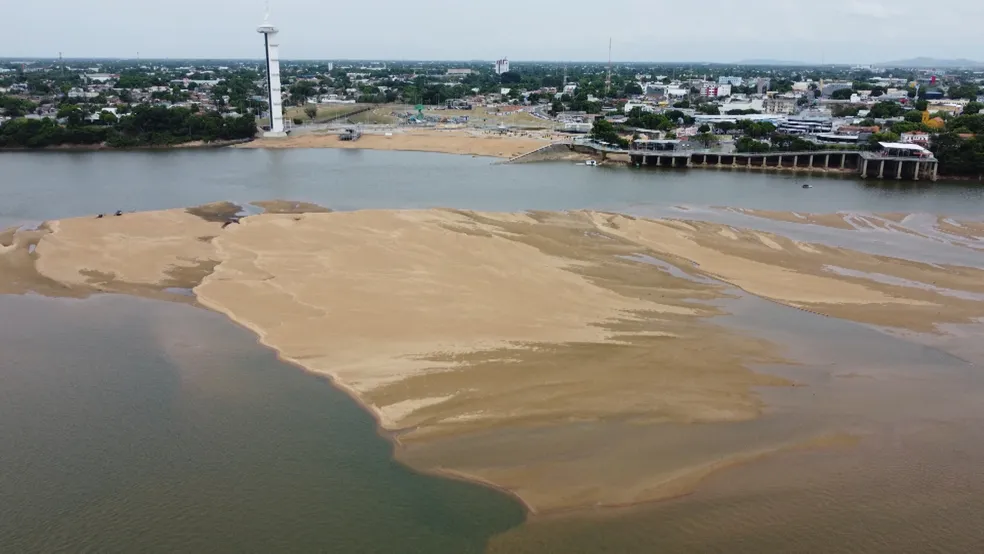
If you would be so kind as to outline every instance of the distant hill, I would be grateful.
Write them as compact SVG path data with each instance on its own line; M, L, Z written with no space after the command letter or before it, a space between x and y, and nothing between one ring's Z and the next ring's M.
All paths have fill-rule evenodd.
M925 57L918 57L909 59L873 64L877 67L918 68L925 68L929 69L936 68L984 68L984 62L982 62L966 59L941 59Z
M809 65L802 62L767 59L749 59L747 60L741 60L734 63L737 65L764 66L805 66Z

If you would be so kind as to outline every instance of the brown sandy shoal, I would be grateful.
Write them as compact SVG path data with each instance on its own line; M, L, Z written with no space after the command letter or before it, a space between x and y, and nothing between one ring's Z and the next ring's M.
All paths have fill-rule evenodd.
M395 132L390 136L375 134L363 134L358 141L343 141L335 134L313 134L295 135L285 138L260 139L237 146L239 148L267 148L271 149L294 148L324 148L435 152L442 153L509 158L537 149L550 143L550 141L535 138L485 135L467 131L408 131L406 132Z
M517 492L532 509L548 511L639 502L678 494L718 461L786 448L792 438L763 436L760 442L649 463L663 446L651 437L665 425L718 425L754 420L766 409L754 387L790 385L785 379L752 371L753 365L784 363L775 345L718 324L710 317L723 312L718 300L737 293L729 284L769 300L841 318L922 331L944 322L963 323L984 315L984 305L916 288L889 285L825 271L826 266L890 275L958 290L984 291L984 271L934 266L790 240L782 236L695 221L649 220L596 212L511 214L440 210L260 214L223 228L224 218L239 212L236 205L216 204L198 208L57 221L35 232L4 232L0 274L21 276L1 292L82 293L105 290L147 295L167 287L194 287L199 302L246 326L289 361L329 377L372 410L382 426L399 438L398 457L417 469L474 478ZM682 274L673 275L629 256L644 254L678 267ZM268 211L306 211L298 202L267 203ZM38 244L32 255L24 245Z

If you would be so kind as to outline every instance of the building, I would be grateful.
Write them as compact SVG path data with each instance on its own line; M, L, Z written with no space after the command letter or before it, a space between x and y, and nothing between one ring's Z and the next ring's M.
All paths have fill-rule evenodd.
M900 138L901 142L907 144L915 144L923 146L928 146L930 142L930 135L927 133L919 131L915 131L911 132L901 133Z
M447 76L465 76L469 75L473 73L473 69L462 68L457 69L447 69Z
M763 112L770 114L791 114L795 112L797 105L797 101L795 97L789 96L771 96L763 99Z
M495 61L494 68L495 66L495 72L497 75L501 75L510 71L508 58L503 58L503 59Z
M279 46L278 29L268 22L268 13L264 23L257 28L257 32L264 35L266 62L269 115L269 131L263 136L281 137L286 135L283 115L279 57Z
M829 97L836 91L845 89L849 90L853 88L853 83L849 82L837 82L831 83L823 84L822 89L822 97Z
M721 76L718 80L718 84L725 85L725 84L734 86L738 87L742 86L743 82L744 82L742 77L725 76Z
M730 96L732 91L732 87L729 83L724 85L704 85L701 90L701 96L709 98L713 98Z

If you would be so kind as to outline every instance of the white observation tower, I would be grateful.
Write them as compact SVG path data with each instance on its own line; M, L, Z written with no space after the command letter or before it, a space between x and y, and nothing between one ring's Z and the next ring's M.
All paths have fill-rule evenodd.
M264 34L270 119L270 131L266 132L263 136L278 137L286 136L283 116L280 75L278 29L269 22L269 12L267 12L264 23L257 28L257 32Z

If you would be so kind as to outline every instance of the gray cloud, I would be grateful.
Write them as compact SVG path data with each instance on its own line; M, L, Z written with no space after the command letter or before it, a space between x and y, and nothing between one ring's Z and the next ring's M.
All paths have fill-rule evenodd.
M281 28L282 52L285 59L492 59L506 55L515 60L606 60L609 35L613 40L613 58L626 61L732 61L748 58L767 58L813 62L864 63L918 56L984 58L984 36L979 33L984 4L978 0L945 0L927 4L918 0L828 0L820 4L783 0L703 0L698 3L631 0L609 3L585 0L467 2L459 0L325 2L319 0L271 0L271 20ZM4 9L8 26L0 43L0 57L56 56L60 50L66 57L149 57L193 58L216 57L259 58L263 51L255 28L262 20L265 4L259 0L170 0L161 3L126 0L45 0L43 10L34 2L11 2Z

